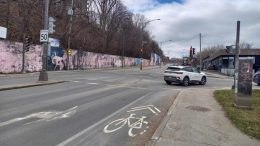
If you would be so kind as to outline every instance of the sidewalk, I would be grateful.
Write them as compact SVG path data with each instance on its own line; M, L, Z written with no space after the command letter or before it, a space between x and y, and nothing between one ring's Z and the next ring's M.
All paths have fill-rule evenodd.
M65 81L40 81L36 82L28 83L20 84L16 84L8 85L0 86L0 91L9 90L16 89L25 88L37 86L42 86L46 85L57 84L67 82Z
M173 105L170 109L167 116L165 117L164 121L156 131L153 137L154 142L149 145L162 146L209 146L207 145L216 146L259 146L260 142L247 136L237 129L225 116L225 114L221 107L213 97L213 90L209 89L200 89L200 93L195 89L188 89L180 92Z

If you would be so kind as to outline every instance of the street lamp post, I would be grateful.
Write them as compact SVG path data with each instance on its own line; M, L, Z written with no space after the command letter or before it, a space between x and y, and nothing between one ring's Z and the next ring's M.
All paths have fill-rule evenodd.
M74 6L74 0L71 0L71 7L68 14L70 15L69 26L68 37L68 41L67 56L67 70L69 70L70 64L70 57L69 59L70 55L69 53L68 53L70 49L71 45L71 38L72 24L74 12L73 8Z
M39 81L48 81L47 66L47 56L48 46L48 42L46 42L43 44L43 48L42 63L42 71L40 73L39 77ZM45 8L44 23L44 30L48 30L48 14L49 4L49 0L45 0Z
M173 40L166 40L161 42L160 43L160 47L162 50L163 43L170 42ZM161 61L160 62L160 68L161 66ZM161 59L161 57L159 58Z
M127 28L130 21L130 19L131 18L127 17L123 19L123 23L121 27L122 35L122 52L121 56L122 54L121 59L122 60L121 63L122 64L121 67L124 68L125 64L125 45L126 33L125 32Z
M162 50L162 47L163 43L170 42L173 40L168 40L160 42L160 47Z
M153 21L156 21L161 19L154 19L146 21L142 27L141 28L141 57L140 70L142 70L143 66L142 68L143 58L143 47L144 43L143 38L143 33L144 29L147 25L149 23Z

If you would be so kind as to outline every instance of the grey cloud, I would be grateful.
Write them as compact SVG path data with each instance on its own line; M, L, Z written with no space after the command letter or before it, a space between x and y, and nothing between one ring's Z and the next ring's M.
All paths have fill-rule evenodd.
M170 51L170 56L175 57L183 55L183 50L184 50L192 45L197 48L199 47L198 38L198 34L202 32L203 38L203 47L211 46L221 44L225 45L235 43L236 27L236 21L241 20L241 42L253 43L254 47L260 48L260 0L188 0L181 4L174 3L170 4L161 4L145 11L142 13L149 19L160 18L161 21L151 23L147 28L155 37L158 42L171 39L174 41L170 47L162 47L167 56L167 51Z

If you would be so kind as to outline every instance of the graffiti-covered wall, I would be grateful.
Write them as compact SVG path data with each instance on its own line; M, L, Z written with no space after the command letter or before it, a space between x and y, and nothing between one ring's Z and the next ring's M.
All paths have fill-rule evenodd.
M103 54L90 52L81 52L73 49L71 55L67 55L67 54L66 50L59 48L51 48L50 51L50 57L48 65L50 70L62 70L68 67L68 65L70 69L79 69L77 68L83 69L87 69L106 68L117 67L126 66L126 67L139 65L141 62L139 58L124 57L112 55ZM150 60L145 60L144 58L143 63L144 66L149 66L150 64ZM69 59L69 64L68 62Z
M155 53L151 53L150 62L151 67L152 66L156 65L160 65L161 61L161 59L159 55Z
M63 70L68 67L71 69L89 69L104 68L119 67L123 66L127 67L140 65L142 59L138 58L124 57L112 55L103 54L73 50L71 54L68 56L66 50L56 47L52 47L48 49L48 70ZM22 53L23 47L22 43L5 41L0 41L0 73L18 73L22 71ZM24 66L26 72L31 72L40 71L42 67L42 47L39 45L32 45L29 50L25 52L25 61ZM157 60L155 55L151 55L151 60L143 59L142 62L144 66L156 65Z
M4 41L0 41L0 73L17 73L22 71L22 53L23 43ZM30 49L26 52L25 53L25 64L24 62L25 71L28 72L40 71L42 67L42 57L41 59L42 54L42 50L41 46L37 45L35 46L31 46Z

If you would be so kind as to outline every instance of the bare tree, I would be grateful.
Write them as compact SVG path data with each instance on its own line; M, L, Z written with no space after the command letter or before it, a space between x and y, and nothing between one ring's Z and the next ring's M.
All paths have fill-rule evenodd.
M121 55L124 47L124 55L130 57L140 57L140 45L143 37L147 42L145 46L144 58L149 58L152 51L163 56L163 53L156 42L152 39L149 33L143 29L146 25L147 20L144 16L139 14L133 15L120 0L74 0L74 4L73 8L74 12L71 33L71 46L73 49L77 49L81 48L87 51L118 55ZM26 36L30 35L34 43L39 43L39 35L40 31L43 27L43 14L44 10L43 7L44 1L40 0L0 0L0 25L8 27L8 39L14 41L24 41L24 33ZM60 40L62 48L67 48L68 40L69 17L67 13L68 10L71 6L71 0L50 0L49 11L49 15L55 19L55 32L49 36Z

